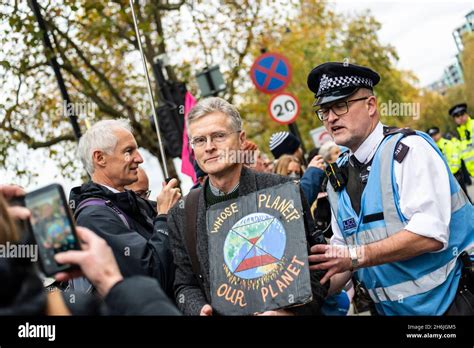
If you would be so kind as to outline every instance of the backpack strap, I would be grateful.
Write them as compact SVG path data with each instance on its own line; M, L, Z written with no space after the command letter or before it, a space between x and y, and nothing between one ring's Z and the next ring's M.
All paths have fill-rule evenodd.
M202 283L203 277L201 271L200 264L197 255L197 220L198 206L199 196L202 189L198 188L190 191L185 201L185 212L186 216L184 225L184 229L185 239L188 254L191 260L191 264L193 272L195 275L202 290L204 289Z
M101 198L95 197L91 197L93 198L88 198L82 201L75 210L74 212L74 216L76 220L83 209L89 206L107 206L113 210L119 217L128 229L130 229L130 225L125 214L109 200L105 200Z

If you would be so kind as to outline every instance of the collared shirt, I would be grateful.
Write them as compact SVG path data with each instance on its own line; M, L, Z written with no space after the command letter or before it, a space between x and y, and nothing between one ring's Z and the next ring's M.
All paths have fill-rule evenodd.
M427 141L418 136L407 136L400 141L409 147L407 154L401 163L394 161L394 172L400 198L400 208L403 215L407 218L408 222L405 229L416 234L434 239L443 243L443 247L440 251L444 250L447 246L449 238L449 226L451 215L451 197L448 172L443 159L436 152ZM374 130L354 153L358 161L364 164L371 160L383 138L383 126L380 122ZM345 241L334 216L332 216L331 223L333 234L331 244L346 245Z
M100 185L108 189L114 193L120 193L120 191L116 189L106 185L97 183Z
M234 192L238 189L240 182L237 183L230 191L226 193L222 191L218 188L214 186L213 185L209 179L209 184L212 194L216 196L223 196L228 195Z

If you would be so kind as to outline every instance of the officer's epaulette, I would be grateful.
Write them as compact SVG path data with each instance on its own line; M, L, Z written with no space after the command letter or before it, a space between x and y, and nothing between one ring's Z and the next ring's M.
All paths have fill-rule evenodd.
M415 131L409 128L389 127L384 127L383 131L384 137L395 134L400 133L404 135L404 136L415 135L416 133ZM397 162L401 163L406 156L409 150L409 146L406 145L401 142L399 142L394 152L394 158Z
M407 154L410 147L406 145L401 142L399 142L394 152L394 158L397 162L401 163Z
M384 137L395 134L400 133L404 134L404 136L415 135L416 133L415 131L409 128L390 127L384 126L383 129L383 133Z

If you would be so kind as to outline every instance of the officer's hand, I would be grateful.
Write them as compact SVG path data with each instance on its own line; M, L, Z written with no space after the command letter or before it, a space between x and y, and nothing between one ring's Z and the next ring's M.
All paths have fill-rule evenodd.
M310 162L308 165L308 169L310 167L312 167L318 168L324 171L325 170L325 166L323 158L321 155L316 155Z
M166 181L162 183L162 190L159 194L157 198L157 214L167 214L169 210L181 197L181 193L179 188L177 188L178 183L178 179L172 178L166 185Z
M311 255L308 257L310 265L310 270L327 270L327 272L319 283L323 284L327 282L334 274L341 273L352 269L352 264L349 251L348 246L318 244L311 247Z
M208 304L207 304L203 306L200 312L200 316L212 316L213 312L213 311L212 307Z

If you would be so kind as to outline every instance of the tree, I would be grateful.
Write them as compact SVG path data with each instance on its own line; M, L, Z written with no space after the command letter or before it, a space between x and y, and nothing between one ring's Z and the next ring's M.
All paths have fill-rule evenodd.
M464 49L461 55L462 59L462 64L464 76L464 84L465 100L461 100L458 102L467 102L470 107L470 110L473 110L474 106L474 33L467 33L463 38Z
M47 25L50 31L55 51L73 103L87 109L79 116L83 131L87 123L106 118L126 117L131 121L138 144L161 159L155 133L149 122L151 112L134 32L131 12L127 0L104 2L89 0L70 0L56 1L44 0L39 2ZM231 101L237 92L247 63L246 58L256 36L274 23L273 14L280 14L284 21L284 10L290 3L286 1L201 1L195 2L155 0L142 2L136 8L139 25L143 40L144 53L150 67L156 57L165 53L171 58L166 70L169 78L175 80L179 78L189 82L196 71L213 61L220 62L223 67L228 86L226 97ZM26 2L15 1L10 4L0 4L0 18L5 25L0 39L4 50L0 55L0 82L10 88L0 102L0 164L13 164L8 161L10 151L20 144L25 144L31 149L47 148L50 156L61 162L65 174L74 176L79 163L74 160L74 139L68 120L64 117L62 101L47 58L52 52L45 52L42 37L32 12ZM171 177L177 175L169 158L168 165ZM196 91L195 83L189 83L191 90ZM159 92L155 85L155 96Z
M138 46L134 36L131 15L126 1L114 1L105 5L101 2L80 0L59 2L55 1L41 2L42 12L54 43L54 50L60 64L74 106L80 106L94 111L82 116L81 125L85 129L85 117L92 122L105 117L112 118L126 117L131 121L138 143L155 155L159 155L156 136L146 120L149 113L146 102L142 73L135 68L129 56L135 54ZM9 140L2 144L0 162L5 163L8 148L24 142L32 149L49 148L51 156L70 158L62 166L66 170L74 157L73 144L64 142L74 139L67 120L63 114L63 105L52 72L48 64L48 58L53 52L46 51L42 41L42 34L38 29L35 17L25 2L16 2L10 5L2 5L1 14L2 20L8 18L8 23L12 30L11 34L2 37L3 47L9 48L2 53L8 60L3 60L2 81L17 81L14 98L8 95L2 107L5 111L1 118L0 129L3 138ZM166 50L162 37L161 19L163 12L177 10L183 3L146 2L143 7L137 8L141 29L151 34L145 36L144 49L145 55L150 64L156 55Z
M381 44L377 35L380 25L369 13L364 13L348 18L342 18L332 11L325 2L310 0L303 0L298 10L287 29L262 36L260 43L260 48L273 52L283 53L288 59L293 68L292 82L287 89L290 93L296 95L301 105L301 114L296 122L304 141L308 148L312 147L309 131L322 125L313 112L312 107L314 96L309 90L306 82L309 72L316 66L324 62L333 61L347 62L371 67L381 75L381 83L375 88L380 104L391 100L398 103L407 100L411 100L418 95L418 91L413 85L416 79L411 73L395 69L395 64L398 58L393 46ZM270 96L257 93L251 88L246 94L241 106L242 112L247 123L248 135L259 144L260 150L268 150L268 141L272 133L286 128L271 121L266 109ZM391 117L382 120L386 123L396 125L407 121L401 118ZM257 48L253 53L257 57L260 53Z

